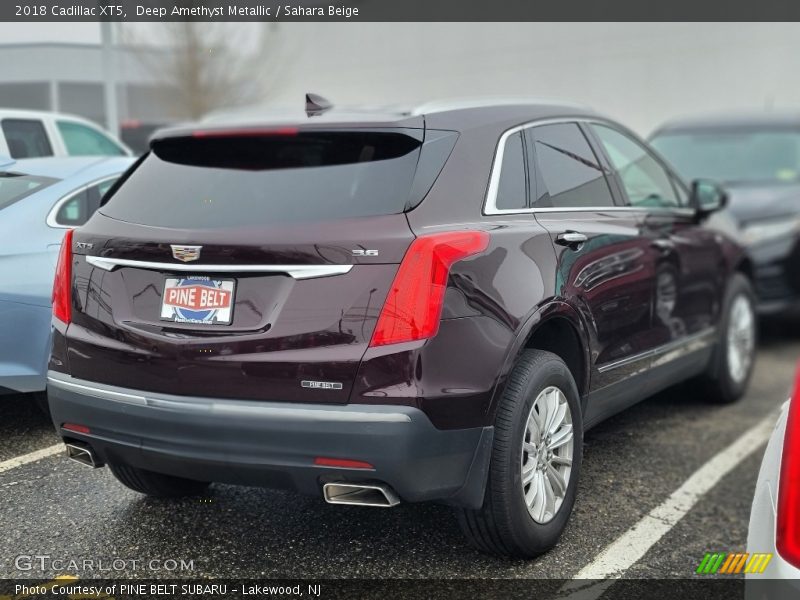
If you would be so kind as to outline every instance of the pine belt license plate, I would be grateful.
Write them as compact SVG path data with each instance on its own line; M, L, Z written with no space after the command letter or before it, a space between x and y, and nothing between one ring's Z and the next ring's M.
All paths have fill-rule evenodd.
M160 318L167 321L207 325L227 325L231 323L232 318L235 284L234 280L215 279L199 276L182 278L167 278L165 281Z

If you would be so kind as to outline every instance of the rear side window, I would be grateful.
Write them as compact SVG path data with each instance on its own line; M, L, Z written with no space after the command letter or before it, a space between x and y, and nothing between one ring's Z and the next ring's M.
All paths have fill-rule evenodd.
M6 172L0 172L0 210L18 201L19 200L44 188L56 181L52 179Z
M97 209L103 196L113 184L117 178L112 178L80 190L74 193L61 203L55 215L55 224L60 226L71 227L76 227L85 224L91 216Z
M518 132L507 138L504 148L498 188L496 199L496 208L501 209L522 209L527 208L525 160L522 132Z
M31 158L53 156L53 151L42 121L33 119L4 119L1 124L3 133L12 158Z
M360 130L356 131L307 132L254 136L171 138L155 142L152 150L99 210L110 217L130 222L166 227L195 228L215 228L394 214L403 212L407 206L419 156L420 140L401 132Z
M533 143L537 175L535 207L601 207L612 206L614 202L603 169L580 128L574 122L533 127L529 130Z
M105 135L92 128L76 122L66 121L58 121L57 126L66 146L67 152L70 156L116 156L125 155L124 150Z

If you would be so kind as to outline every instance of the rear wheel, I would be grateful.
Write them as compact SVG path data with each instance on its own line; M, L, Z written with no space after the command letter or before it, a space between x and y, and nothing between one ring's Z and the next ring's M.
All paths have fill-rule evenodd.
M747 389L755 361L755 348L757 336L757 321L755 309L755 297L749 280L743 274L735 274L731 279L727 288L723 306L718 343L707 372L703 377L707 396L711 401L721 403L731 403L739 399Z
M152 472L121 463L109 463L109 467L114 476L124 485L132 490L149 496L164 498L203 495L210 483L203 482Z
M582 453L582 421L577 388L568 368L558 356L545 351L529 350L523 353L511 373L507 387L498 407L495 423L495 434L489 475L483 505L479 510L460 509L458 515L462 530L475 546L486 552L510 557L529 558L543 553L555 545L568 521L575 498Z

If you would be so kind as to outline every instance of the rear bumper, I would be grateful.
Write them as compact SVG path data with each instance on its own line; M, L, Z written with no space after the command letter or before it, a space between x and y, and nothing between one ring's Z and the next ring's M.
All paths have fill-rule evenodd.
M493 427L447 430L436 429L422 411L408 406L366 405L321 405L262 402L180 396L144 392L85 381L52 371L48 375L48 396L54 423L60 436L90 444L103 462L118 461L149 470L198 480L289 489L320 496L323 483L335 481L358 482L384 482L406 502L437 500L464 507L479 507L482 502L493 436ZM374 465L374 469L349 469L314 466L316 457L358 460ZM64 422L88 426L90 434L80 434L62 429Z
M18 393L39 392L45 389L46 379L45 375L50 344L50 325L52 317L51 306L0 299L0 387Z

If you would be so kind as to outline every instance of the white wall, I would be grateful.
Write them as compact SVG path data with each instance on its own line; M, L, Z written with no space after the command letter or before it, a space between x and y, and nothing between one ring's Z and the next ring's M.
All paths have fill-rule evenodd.
M596 23L465 24L451 23L281 23L282 49L275 59L284 62L283 75L274 83L270 104L300 103L305 91L319 92L337 103L404 103L457 96L516 95L564 99L587 104L646 134L664 120L673 116L728 109L800 107L800 24Z

